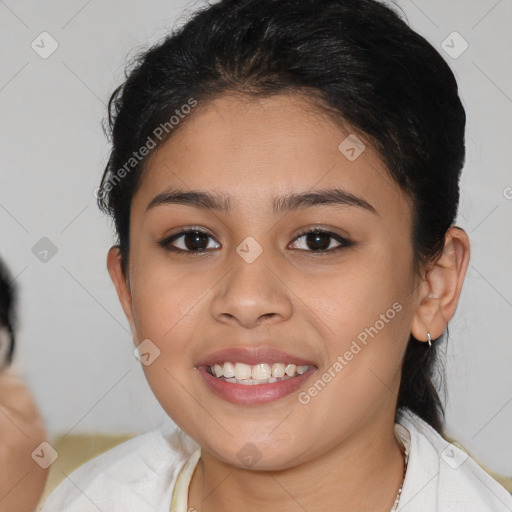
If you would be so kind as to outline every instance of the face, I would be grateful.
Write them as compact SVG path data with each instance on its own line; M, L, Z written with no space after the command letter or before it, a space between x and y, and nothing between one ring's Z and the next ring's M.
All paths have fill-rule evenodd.
M324 454L355 432L377 430L387 421L393 421L400 377L400 368L418 301L413 263L410 203L386 173L384 164L368 143L364 149L348 137L351 132L337 127L298 96L279 95L265 99L224 96L196 108L170 140L152 155L131 205L129 283L119 294L137 344L149 339L152 363L142 366L152 391L171 418L206 450L225 463L242 467L244 449L256 452L260 469L284 469ZM205 373L204 362L243 362L246 355L256 353L251 363L266 362L272 372L273 363L304 365L303 374L281 382L247 385L226 382ZM177 190L201 192L224 197L220 208L172 196ZM225 349L245 349L244 353L215 358L212 354ZM265 350L281 350L286 356ZM193 228L199 233L182 233Z

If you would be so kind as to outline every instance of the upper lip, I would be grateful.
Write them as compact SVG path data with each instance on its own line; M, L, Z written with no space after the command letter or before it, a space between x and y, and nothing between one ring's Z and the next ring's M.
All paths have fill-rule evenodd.
M197 363L198 366L212 366L215 364L222 364L225 362L230 362L234 363L239 362L251 365L255 365L261 363L266 363L270 365L278 362L294 364L298 366L316 366L312 362L302 358L294 356L290 354L274 348L266 347L245 348L237 347L233 347L220 350L210 354Z

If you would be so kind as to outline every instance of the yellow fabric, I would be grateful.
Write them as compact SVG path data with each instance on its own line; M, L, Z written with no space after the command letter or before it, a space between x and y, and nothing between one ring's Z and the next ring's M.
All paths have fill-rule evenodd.
M38 506L38 510L53 490L59 485L62 480L74 470L92 458L133 437L136 434L103 435L94 434L89 435L72 435L60 437L50 443L58 453L58 458L50 467L47 481Z
M187 512L188 503L188 495L189 485L194 471L201 454L201 448L198 448L189 458L181 470L177 478L173 492L170 512Z

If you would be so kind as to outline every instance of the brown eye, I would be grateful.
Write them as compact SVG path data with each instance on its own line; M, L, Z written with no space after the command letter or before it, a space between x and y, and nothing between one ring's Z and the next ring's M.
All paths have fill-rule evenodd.
M177 252L201 253L213 248L219 248L217 247L209 247L209 239L213 239L208 233L202 230L193 228L195 229L187 229L173 235L159 242L159 245L167 249Z
M294 245L300 245L300 247L294 247L294 248L311 252L317 252L322 253L329 252L333 252L339 249L353 245L353 243L338 234L329 231L318 229L302 232L295 240L302 240L301 244L294 243Z

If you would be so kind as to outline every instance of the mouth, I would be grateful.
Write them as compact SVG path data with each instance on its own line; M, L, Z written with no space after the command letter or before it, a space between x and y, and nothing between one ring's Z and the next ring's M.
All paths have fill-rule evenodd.
M312 362L275 349L260 347L251 349L245 348L237 348L221 350L205 358L196 365L204 383L215 394L224 400L237 404L249 405L265 403L280 399L298 390L319 368Z

